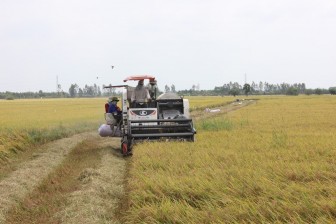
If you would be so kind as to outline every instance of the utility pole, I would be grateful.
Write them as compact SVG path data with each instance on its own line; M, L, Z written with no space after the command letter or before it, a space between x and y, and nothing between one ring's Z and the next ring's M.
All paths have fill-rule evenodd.
M60 95L61 89L61 85L60 85L58 80L58 76L56 76L56 91L58 95Z

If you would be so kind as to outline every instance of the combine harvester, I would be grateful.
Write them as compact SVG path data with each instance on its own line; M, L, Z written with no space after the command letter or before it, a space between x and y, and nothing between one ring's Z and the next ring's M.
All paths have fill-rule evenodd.
M145 87L148 89L151 99L147 102L131 102L131 97L135 88L127 85L107 86L103 88L123 88L122 95L122 121L118 128L120 130L121 142L121 151L124 156L131 155L133 145L137 142L147 140L153 140L157 141L162 140L179 140L194 141L194 136L196 133L189 111L189 101L181 97L174 93L164 93L157 97L157 87L155 77L146 75L141 76L130 76L123 80L125 82L131 81L148 80L149 84Z

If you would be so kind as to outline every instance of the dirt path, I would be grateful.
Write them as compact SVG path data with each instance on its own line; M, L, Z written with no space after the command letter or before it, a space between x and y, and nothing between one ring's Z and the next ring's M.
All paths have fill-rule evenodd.
M211 109L219 109L219 112L208 112L201 110L195 111L191 113L191 115L194 121L195 121L218 115L218 114L229 113L229 112L237 110L249 105L253 104L257 102L256 100L242 100L244 101L232 102L226 105L214 108L208 108Z
M96 211L107 209L112 206L116 207L116 202L109 201L104 203L102 201L95 203L96 198L104 198L108 194L112 194L116 201L124 191L121 184L124 177L125 165L125 160L117 155L120 141L115 138L102 138L98 136L97 131L92 132L83 133L49 143L37 149L30 160L22 162L17 169L0 181L0 223L6 223L6 216L9 210L18 204L31 192L58 166L59 166L72 150L76 146L88 138L95 138L98 142L97 148L103 148L102 152L102 162L97 170L84 170L82 175L87 175L82 182L82 186L78 186L80 190L71 194L70 199L71 203L68 209L60 214L64 217L63 221L66 223L78 223L82 221L85 223L95 223L94 217L102 213ZM77 203L89 204L89 207L81 206ZM73 214L77 214L78 222L74 220ZM103 204L107 208L100 208ZM111 193L115 190L120 193ZM92 218L89 222L88 215ZM72 214L70 218L68 214Z

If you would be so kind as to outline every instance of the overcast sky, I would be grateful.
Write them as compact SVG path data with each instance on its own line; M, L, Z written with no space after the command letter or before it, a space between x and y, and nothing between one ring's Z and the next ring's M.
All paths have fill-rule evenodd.
M0 91L56 91L56 76L64 91L68 92L70 85L75 83L82 87L86 84L121 84L124 78L131 75L148 74L156 76L160 89L164 89L164 85L175 85L177 90L190 89L193 84L199 84L201 89L212 89L230 81L244 84L245 74L248 82L290 83L305 82L308 88L328 88L336 85L336 0L229 0L118 0L54 0L0 0ZM115 66L112 71L111 65Z

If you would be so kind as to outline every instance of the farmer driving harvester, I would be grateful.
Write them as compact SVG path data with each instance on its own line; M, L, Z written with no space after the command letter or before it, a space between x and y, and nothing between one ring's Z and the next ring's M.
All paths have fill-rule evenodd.
M132 93L131 99L132 107L135 108L147 108L148 106L148 104L147 104L151 99L148 89L144 87L144 80L142 79L138 81L138 85L137 85Z

